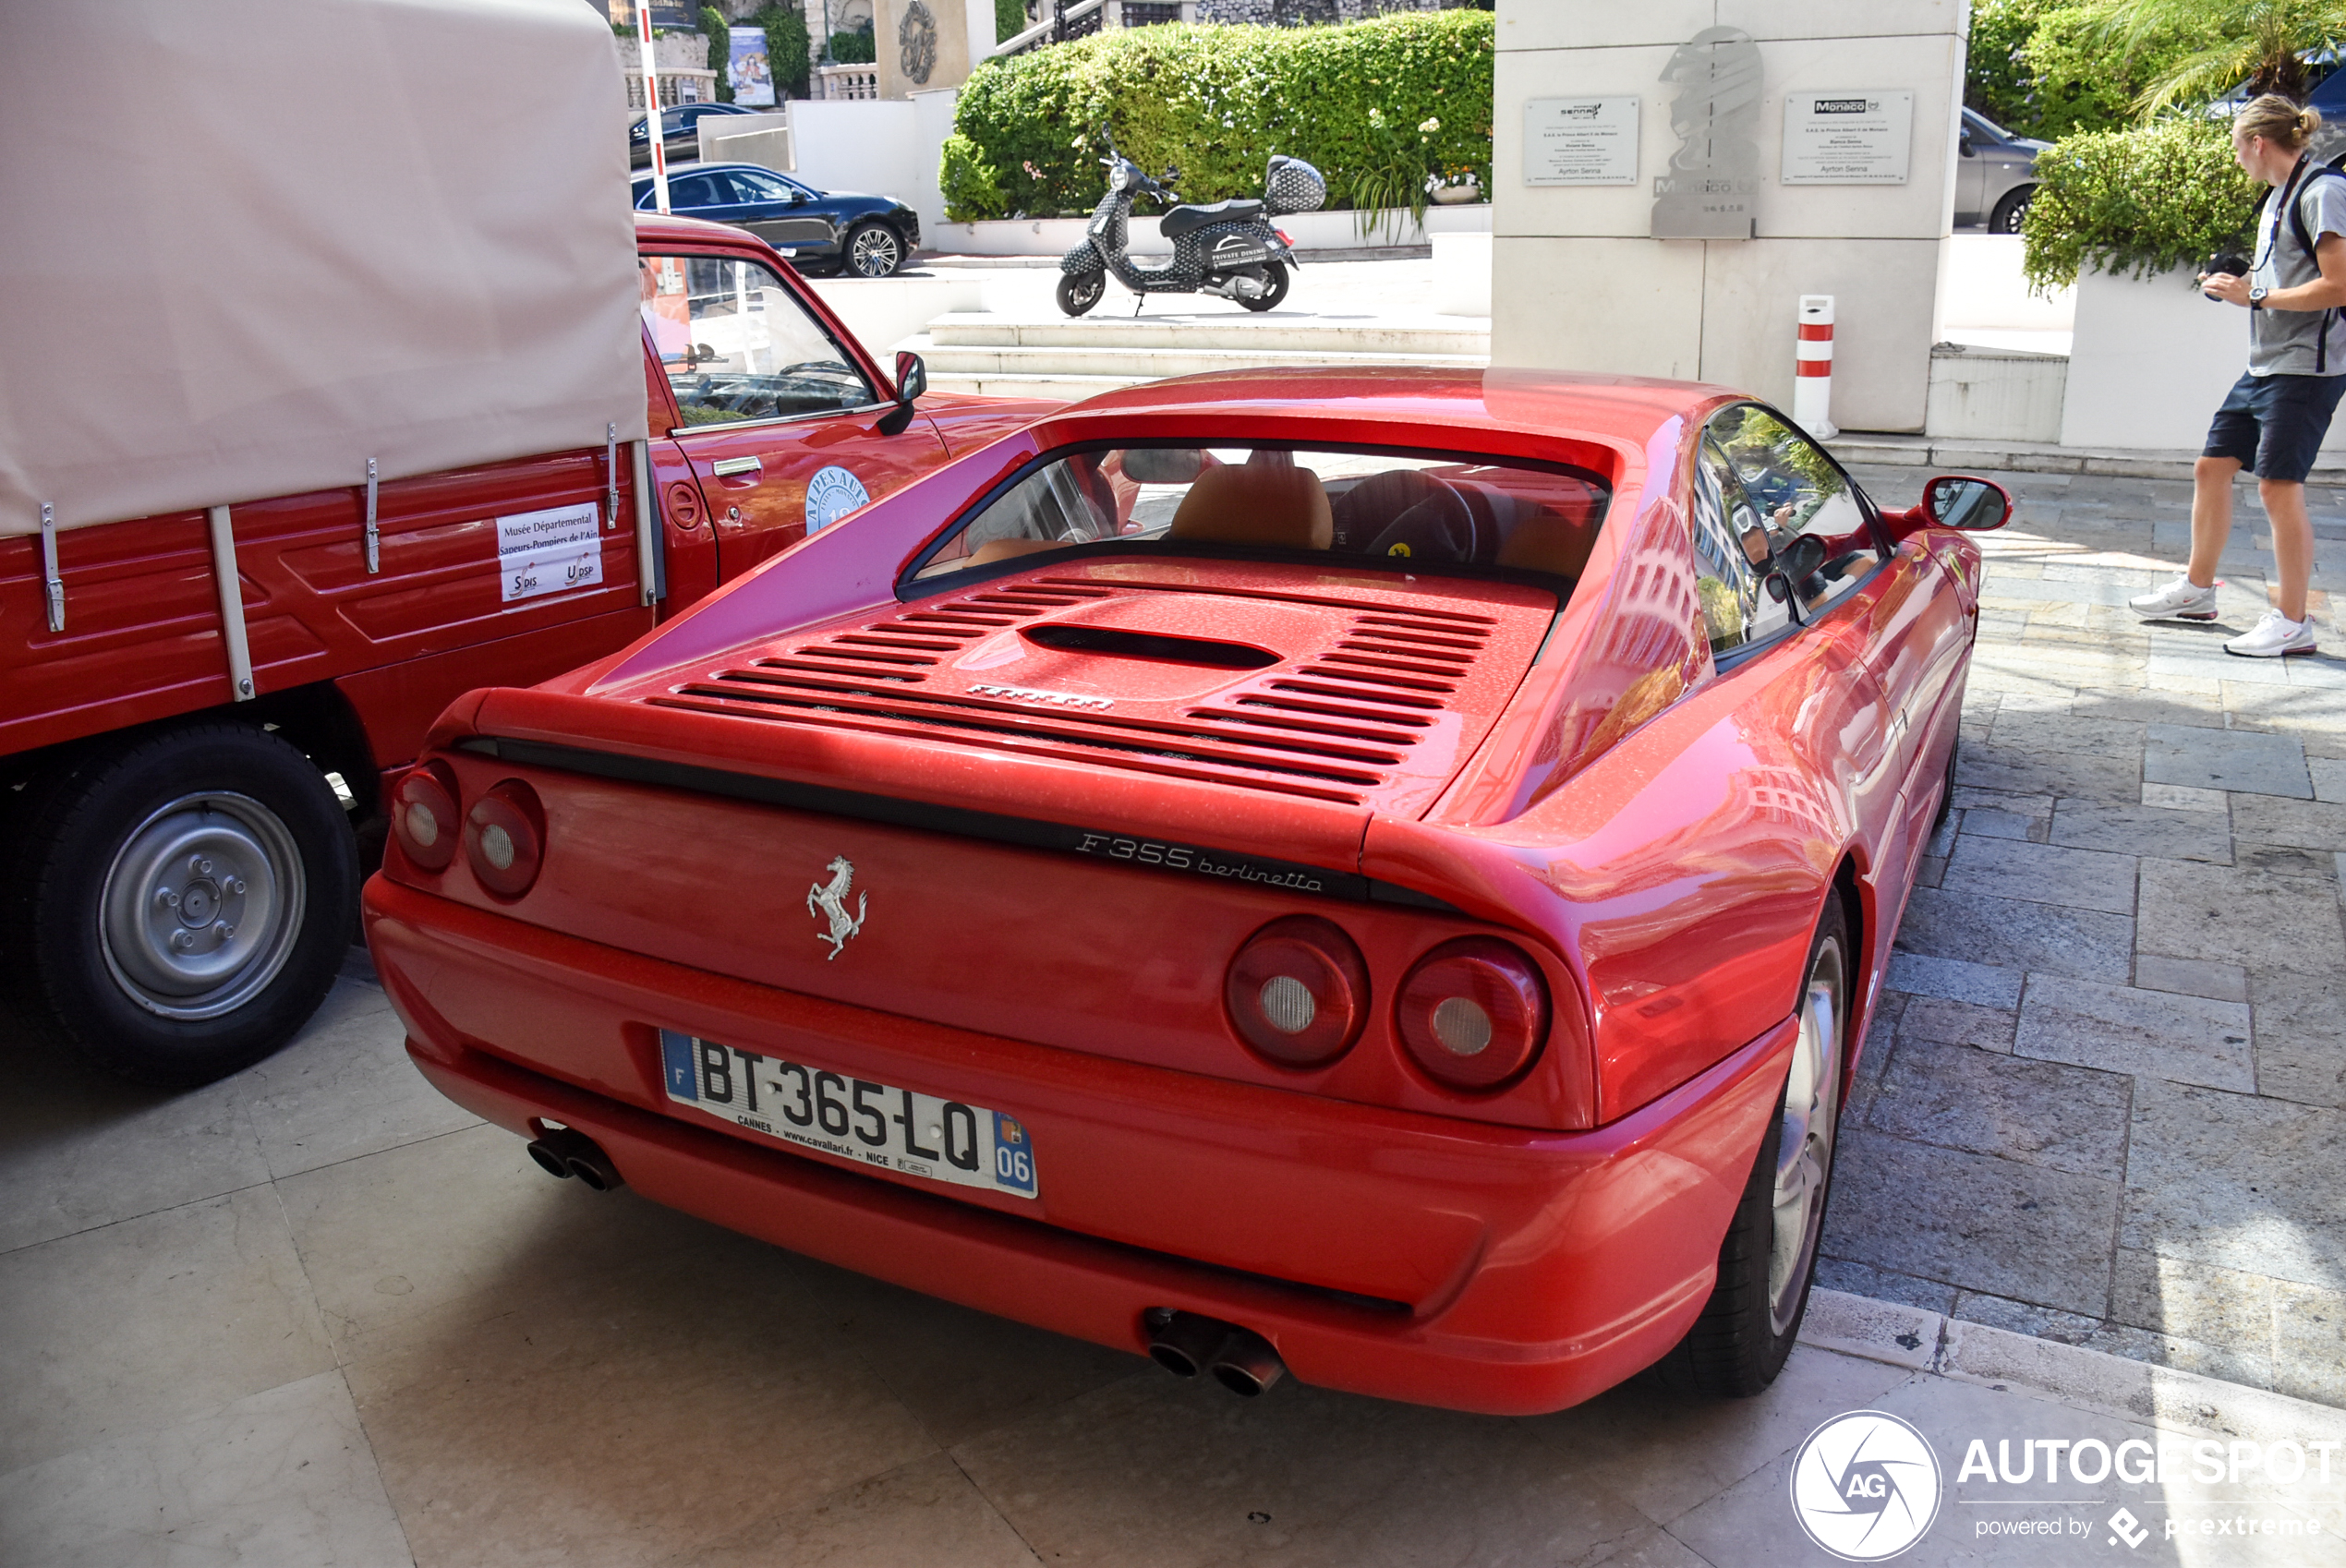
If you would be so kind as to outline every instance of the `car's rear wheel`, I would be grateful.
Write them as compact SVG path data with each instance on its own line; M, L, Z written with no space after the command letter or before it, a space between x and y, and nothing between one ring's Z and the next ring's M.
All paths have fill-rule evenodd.
M901 236L884 223L867 222L850 230L842 249L845 271L852 275L870 279L885 278L895 273L904 262L905 249Z
M2007 193L1998 200L1989 217L1988 227L1989 233L2000 235L2016 235L2020 233L2023 220L2037 188L2034 185L2025 186Z
M11 835L0 895L0 934L13 1009L94 1063L139 1080L176 1088L206 1083L283 1047L309 1018L331 984L350 940L357 879L356 838L331 788L307 757L277 736L245 724L207 721L93 750L41 782Z
M1721 1247L1717 1280L1711 1298L1686 1337L1656 1367L1664 1382L1693 1392L1731 1398L1757 1394L1773 1382L1793 1347L1808 1302L1831 1184L1846 1046L1851 966L1845 918L1838 896L1830 899L1811 947L1799 997L1798 1033L1783 1093Z

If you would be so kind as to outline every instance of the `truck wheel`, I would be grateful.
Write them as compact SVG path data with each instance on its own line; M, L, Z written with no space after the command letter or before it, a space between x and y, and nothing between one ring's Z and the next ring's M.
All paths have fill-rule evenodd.
M1762 1392L1776 1379L1792 1349L1808 1302L1833 1165L1846 1038L1850 967L1844 913L1835 894L1816 933L1799 997L1799 1031L1783 1095L1722 1244L1714 1293L1687 1335L1655 1368L1665 1384L1714 1397L1744 1397Z
M312 1015L333 979L351 937L357 877L354 832L322 774L293 745L247 724L207 721L87 754L49 779L18 826L0 921L14 991L71 1046L98 1065L139 1081L181 1088L209 1083L282 1048Z
M866 223L850 230L842 248L846 271L852 275L870 279L885 278L895 273L904 261L905 249L901 237L892 229L880 223Z
M1095 307L1105 293L1105 272L1095 271L1077 274L1062 274L1057 285L1057 301L1063 313L1070 317L1081 317Z

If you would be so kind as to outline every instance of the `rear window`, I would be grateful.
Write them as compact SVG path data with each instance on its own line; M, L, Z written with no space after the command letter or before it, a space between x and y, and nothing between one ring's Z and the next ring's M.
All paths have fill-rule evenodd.
M1080 450L1057 455L996 494L916 565L913 577L921 583L1050 555L1122 552L1232 555L1320 561L1338 557L1353 567L1448 575L1539 576L1566 592L1586 565L1612 495L1600 476L1570 465L1375 450L1150 446Z

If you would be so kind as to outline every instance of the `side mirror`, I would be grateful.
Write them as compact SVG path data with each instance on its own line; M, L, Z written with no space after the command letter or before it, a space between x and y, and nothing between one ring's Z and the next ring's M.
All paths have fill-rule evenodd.
M918 355L909 351L900 351L896 357L897 404L878 419L877 428L880 434L889 436L899 434L910 425L913 416L915 400L926 392L927 385L925 365Z
M1943 476L1932 478L1926 484L1919 510L1932 525L1967 531L1988 531L2001 526L2011 517L2012 502L2009 493L1993 482L1971 476Z
M1960 155L1968 158L1976 155L1976 149L1969 131L1965 130L1960 135L1959 145Z

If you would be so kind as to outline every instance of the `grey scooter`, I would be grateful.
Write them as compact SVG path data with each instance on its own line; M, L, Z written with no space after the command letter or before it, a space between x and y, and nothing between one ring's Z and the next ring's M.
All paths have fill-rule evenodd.
M1252 312L1277 307L1288 292L1289 269L1298 265L1289 242L1269 222L1276 214L1316 210L1325 201L1326 185L1316 168L1298 159L1275 154L1269 162L1263 199L1234 199L1208 205L1172 205L1160 221L1160 232L1176 246L1169 259L1134 259L1127 251L1129 220L1135 197L1143 192L1174 204L1179 197L1113 149L1102 162L1109 170L1108 188L1092 217L1084 239L1063 257L1056 298L1066 316L1081 317L1099 303L1108 273L1135 294L1202 292L1234 300ZM1167 169L1167 181L1179 180L1179 170Z

